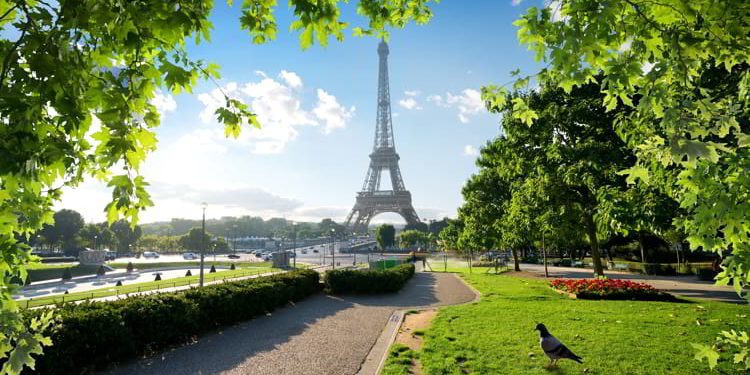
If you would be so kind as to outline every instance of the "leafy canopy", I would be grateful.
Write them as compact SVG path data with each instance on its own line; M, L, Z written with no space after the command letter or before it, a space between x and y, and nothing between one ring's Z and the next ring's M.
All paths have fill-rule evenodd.
M516 22L519 38L546 67L533 75L521 76L518 70L515 88L527 86L532 79L555 84L567 91L589 82L600 81L604 95L600 104L609 111L621 108L632 109L619 117L615 125L621 138L636 151L637 163L623 171L629 182L656 186L678 202L686 217L678 222L692 248L718 252L732 251L724 262L720 282L727 283L731 278L738 293L750 282L750 222L746 219L750 208L750 176L746 172L750 166L750 133L747 117L750 83L750 3L744 0L698 0L689 2L680 0L615 0L609 1L564 0L551 2L543 8L531 7ZM487 86L482 91L490 109L501 107L506 101L507 87ZM514 116L531 125L539 114L525 100L513 100Z

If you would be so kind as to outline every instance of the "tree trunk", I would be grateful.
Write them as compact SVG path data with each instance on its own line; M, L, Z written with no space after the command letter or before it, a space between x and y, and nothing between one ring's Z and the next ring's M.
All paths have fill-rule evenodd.
M644 247L643 233L644 232L640 231L638 233L638 238L641 256L641 261L645 266L646 261Z
M599 249L599 245L596 230L596 226L593 218L593 214L589 212L584 214L585 225L587 230L591 248L591 254L594 266L594 271L595 275L599 276L604 275Z
M514 270L516 271L520 271L520 263L519 261L518 250L515 248L512 249L512 254L514 262Z

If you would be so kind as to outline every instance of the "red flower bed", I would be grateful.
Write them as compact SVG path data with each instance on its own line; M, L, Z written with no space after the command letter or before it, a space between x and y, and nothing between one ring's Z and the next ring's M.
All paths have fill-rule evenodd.
M556 279L549 282L552 288L576 295L577 298L586 299L611 299L660 300L676 300L672 295L659 291L648 284L626 280L600 278L602 279Z

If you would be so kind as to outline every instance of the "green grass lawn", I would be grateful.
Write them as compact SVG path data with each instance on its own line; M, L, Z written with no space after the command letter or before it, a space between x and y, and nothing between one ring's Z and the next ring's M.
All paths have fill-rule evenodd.
M487 275L476 272L470 275L465 273L461 275L483 294L480 301L466 305L441 308L431 328L426 331L424 347L417 353L426 374L582 374L695 374L710 373L706 364L696 361L691 343L711 343L719 331L730 329L750 329L750 307L741 305L704 301L688 303L573 300L551 291L544 280L525 279L504 275ZM549 361L538 346L538 334L533 328L537 322L543 322L551 332L584 360L583 364L560 360L558 370L548 370L543 367ZM404 374L406 368L392 352L385 374ZM719 368L719 373L733 373L723 363Z
M193 276L175 278L158 281L144 282L132 284L125 284L120 287L111 286L89 290L89 291L70 293L66 295L61 294L24 300L18 302L21 307L28 308L65 302L119 295L188 285L197 285L199 278L197 271ZM207 268L203 279L206 283L224 279L260 274L280 270L278 269L265 266L263 267L247 267L213 273L209 273Z

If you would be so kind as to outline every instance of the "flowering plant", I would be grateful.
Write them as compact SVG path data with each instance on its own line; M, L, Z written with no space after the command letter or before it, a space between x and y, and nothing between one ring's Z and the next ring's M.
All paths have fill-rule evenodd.
M671 295L664 293L645 283L616 279L599 278L595 279L556 279L549 282L552 288L576 295L577 298L596 299L630 299L665 300L674 299Z

